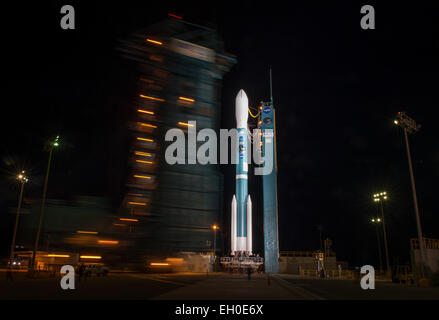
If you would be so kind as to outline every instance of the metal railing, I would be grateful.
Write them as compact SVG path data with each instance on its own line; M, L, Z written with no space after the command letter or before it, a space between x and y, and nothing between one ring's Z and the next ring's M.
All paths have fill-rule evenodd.
M424 248L431 249L439 249L439 239L427 238L423 238L424 246ZM419 239L417 238L411 238L410 241L410 246L412 250L415 249L419 249Z

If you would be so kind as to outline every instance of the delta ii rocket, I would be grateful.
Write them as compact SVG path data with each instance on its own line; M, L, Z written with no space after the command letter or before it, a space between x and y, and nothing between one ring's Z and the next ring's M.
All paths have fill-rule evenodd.
M232 256L238 252L246 252L246 254L252 254L252 204L250 196L248 193L248 166L247 131L248 109L248 99L246 93L241 89L236 96L235 105L237 136L237 141L236 145L237 149L236 156L237 156L236 167L236 192L232 199L231 208L231 250Z

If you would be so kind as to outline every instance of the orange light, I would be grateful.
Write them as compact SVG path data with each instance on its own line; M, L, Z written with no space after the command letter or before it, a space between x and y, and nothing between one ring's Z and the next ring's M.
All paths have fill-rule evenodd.
M146 113L147 114L154 115L154 112L140 109L136 110L141 113Z
M146 41L152 43L160 45L164 44L163 43L155 40L150 39L146 39Z
M149 153L141 152L140 151L136 151L135 154L136 155L149 157L153 156Z
M156 97L147 96L142 94L138 95L142 98L153 100L158 101L164 102L166 100L159 98L154 98Z
M70 255L54 254L48 254L47 257L56 257L69 258L70 256Z
M151 142L153 142L153 139L149 139L145 138L137 137L137 140Z
M183 97L179 97L180 100L182 100L190 102L194 102L196 100L189 98Z
M128 202L128 204L137 205L147 206L146 205L146 203L136 202Z
M98 232L90 231L86 231L78 230L77 233L82 234L98 234Z
M220 228L216 225L214 225L212 226L213 230L217 230Z
M138 160L136 158L136 162L148 164L152 164L154 163L150 161Z
M119 241L107 240L98 240L98 243L101 244L119 244Z
M136 196L140 197L143 195L141 194L129 193L126 195L131 196Z
M193 127L194 125L187 123L182 122L178 122L179 125L181 125L189 127Z
M136 219L124 218L120 218L120 221L126 221L137 222L140 220Z
M103 257L99 256L95 256L83 255L79 257L82 259L100 259Z
M135 178L150 179L152 178L148 176L134 175Z
M119 224L115 223L112 225L117 226L124 227L128 225L124 224Z
M140 125L142 126L154 128L157 128L157 126L151 124L143 123L139 122Z
M170 264L168 263L150 263L151 266L167 266Z

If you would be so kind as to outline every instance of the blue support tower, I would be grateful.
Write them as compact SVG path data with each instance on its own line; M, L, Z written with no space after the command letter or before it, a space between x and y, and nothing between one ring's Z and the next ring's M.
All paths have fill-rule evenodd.
M276 143L275 116L275 111L272 102L263 102L260 114L260 126L262 133L262 154L264 158L269 148L271 148L270 152L273 156L272 169L270 173L262 176L263 182L263 211L264 247L265 269L265 273L273 274L278 273L279 246L278 233L278 212L277 189L277 166ZM265 166L266 162L262 165Z

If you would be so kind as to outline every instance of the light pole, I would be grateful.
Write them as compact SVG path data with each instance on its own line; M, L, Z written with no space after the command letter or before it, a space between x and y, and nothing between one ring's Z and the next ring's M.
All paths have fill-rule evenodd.
M380 266L380 273L383 269L382 268L382 259L381 246L379 234L379 230L378 227L381 220L380 218L373 218L372 217L371 222L375 224L376 228L377 241L378 245L379 260Z
M383 230L384 243L386 256L386 265L387 273L390 274L391 272L389 257L389 254L387 240L386 227L384 215L383 202L384 201L388 200L387 192L384 191L373 195L374 202L378 202L380 203L381 215Z
M21 209L23 195L24 185L28 180L28 179L25 175L25 171L22 171L18 176L17 178L21 185L19 197L15 223L11 247L10 258L10 262L11 264L14 258L15 248L16 235L18 227L20 211Z
M32 273L33 273L35 269L36 255L38 248L40 233L42 223L44 212L45 203L47 190L48 181L50 170L52 158L53 150L54 148L59 146L59 136L57 136L54 141L50 142L49 145L49 153L48 164L46 172L45 180L43 190L43 194L41 206L40 211L40 215L38 227L35 242L34 251L33 249L32 266Z
M212 227L212 228L214 232L214 272L216 269L216 232L219 228L219 226L215 224Z
M414 133L420 130L421 125L418 125L415 120L412 119L405 114L405 112L398 112L397 119L393 121L396 125L401 126L404 130L405 141L409 167L414 205L415 212L417 225L417 229L419 245L421 256L421 277L423 278L425 275L425 265L426 257L425 252L419 211L415 185L414 176L411 158L408 136L408 133Z

